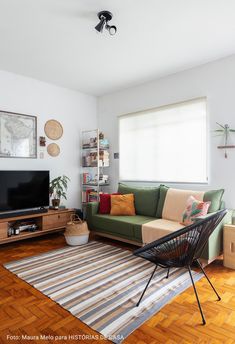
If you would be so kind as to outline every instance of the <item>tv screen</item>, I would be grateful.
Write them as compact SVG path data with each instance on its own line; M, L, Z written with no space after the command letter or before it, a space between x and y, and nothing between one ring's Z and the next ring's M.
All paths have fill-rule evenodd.
M49 171L0 171L0 212L14 211L28 209L44 207L49 206Z

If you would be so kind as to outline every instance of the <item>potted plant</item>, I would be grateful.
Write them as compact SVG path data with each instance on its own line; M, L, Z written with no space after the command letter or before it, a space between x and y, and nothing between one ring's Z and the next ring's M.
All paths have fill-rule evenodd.
M63 198L67 200L66 194L68 186L68 181L70 181L70 180L67 176L63 175L53 179L53 180L50 181L50 186L49 190L50 194L50 197L52 197L52 206L56 209L60 208L59 207L61 198Z

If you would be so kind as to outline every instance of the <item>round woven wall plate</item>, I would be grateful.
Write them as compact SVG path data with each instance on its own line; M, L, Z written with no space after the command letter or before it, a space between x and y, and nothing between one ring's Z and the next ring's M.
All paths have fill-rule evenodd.
M61 138L63 134L63 128L60 122L56 121L58 120L48 120L45 125L44 130L47 137L53 140L57 140Z
M55 143L52 143L47 146L47 151L50 156L55 157L59 155L60 153L60 149L59 145Z

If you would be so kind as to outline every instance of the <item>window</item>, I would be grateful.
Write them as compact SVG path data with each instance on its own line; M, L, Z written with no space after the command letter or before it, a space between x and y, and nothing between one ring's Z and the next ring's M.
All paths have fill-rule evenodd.
M203 183L207 182L207 129L206 106L206 98L201 98L193 100L118 117L119 119L120 168L120 180L133 181L147 181L193 183Z

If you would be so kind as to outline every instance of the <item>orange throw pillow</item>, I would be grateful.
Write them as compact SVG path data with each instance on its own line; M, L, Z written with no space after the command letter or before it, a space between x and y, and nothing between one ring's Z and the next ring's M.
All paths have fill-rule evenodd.
M131 216L135 215L134 198L134 194L124 194L122 195L111 195L111 208L110 215L127 215Z

